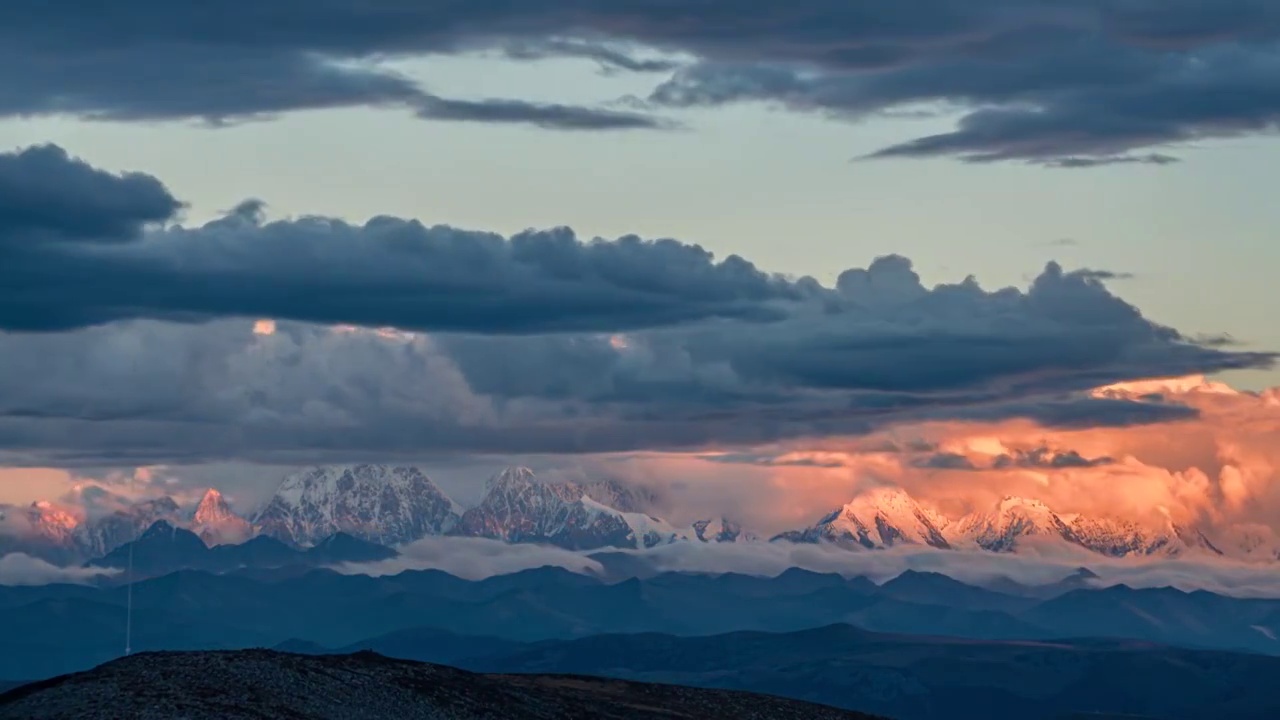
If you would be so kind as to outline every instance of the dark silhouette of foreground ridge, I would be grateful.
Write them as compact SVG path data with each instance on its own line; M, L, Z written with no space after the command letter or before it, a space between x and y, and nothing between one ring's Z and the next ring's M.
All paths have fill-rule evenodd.
M187 720L253 718L257 720L287 719L380 720L650 720L683 718L757 720L875 720L872 716L808 703L754 694L562 675L512 675L476 674L444 666L386 658L373 652L312 656L265 650L193 652L147 652L115 660L91 670L23 686L0 695L0 718L31 720L71 718L183 718Z

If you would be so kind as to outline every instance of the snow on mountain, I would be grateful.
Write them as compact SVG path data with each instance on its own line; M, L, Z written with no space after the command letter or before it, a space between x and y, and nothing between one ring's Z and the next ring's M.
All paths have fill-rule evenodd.
M127 543L137 539L156 522L162 520L174 525L181 525L180 508L173 498L165 496L158 498L145 500L131 504L102 516L88 520L75 529L75 543L84 557L100 557Z
M652 516L636 512L623 512L603 504L584 494L579 501L589 513L615 516L621 519L630 530L627 546L638 548L650 548L660 545L670 544L688 538L685 534L668 523ZM594 519L588 523L594 525Z
M0 507L0 516L4 521L0 526L0 553L19 552L60 564L73 563L107 554L112 550L136 539L157 520L178 521L179 507L171 497L163 497L125 505L115 504L116 510L94 517L85 518L83 510L76 510L46 501L37 501L24 508Z
M458 521L461 511L421 470L411 467L362 464L349 466L319 467L295 473L285 478L275 494L252 520L261 533L302 546L310 546L337 532L344 532L360 539L388 546L411 542L426 536L442 534L452 529Z
M241 543L253 536L253 528L248 521L236 514L231 510L221 492L213 488L209 488L196 508L192 517L190 529L194 532L209 546Z
M551 544L574 550L584 550L608 547L634 548L669 542L669 534L676 532L670 526L640 511L646 501L642 495L618 483L609 481L587 484L568 482L541 482L529 468L515 467L503 470L486 483L486 493L480 504L464 513L451 534L498 539L508 542L530 542Z
M80 519L70 511L46 501L38 501L31 504L26 512L26 517L33 533L50 542L60 544L71 543L74 539L76 530L80 525Z
M990 511L975 512L951 522L915 502L904 490L885 488L864 493L840 510L831 513L810 528L779 534L773 540L806 543L828 542L853 549L881 549L903 544L922 545L945 549L1009 553L1055 545L1073 547L1112 557L1223 555L1223 551L1200 530L1157 518L1147 522L1111 517L1058 514L1042 501L1014 496L1003 497ZM1249 548L1255 558L1275 559L1274 545L1254 535L1244 534L1238 545ZM1231 555L1246 557L1244 552Z
M945 549L951 546L941 529L947 524L941 516L923 508L903 490L895 488L875 488L860 495L851 502L821 519L817 524L804 530L784 533L773 539L805 543L830 542L840 545L874 549L906 544L923 545Z
M76 559L75 531L81 521L77 516L67 509L45 502L36 502L28 506L0 505L0 555L11 553L21 553L57 564L64 564Z
M1074 530L1045 504L1037 500L1008 496L1001 500L993 510L986 512L976 512L960 519L949 528L949 535L953 545L960 547L972 545L991 552L1011 552L1017 550L1020 541L1029 538L1049 538L1060 539L1072 544L1080 545Z
M744 531L742 526L722 516L719 520L701 520L694 523L692 527L692 536L698 540L704 542L728 543L743 541L757 541L759 537L748 531Z
M1269 526L1253 524L1242 524L1228 528L1217 534L1213 546L1224 554L1237 559L1252 561L1269 561L1280 560L1280 538Z

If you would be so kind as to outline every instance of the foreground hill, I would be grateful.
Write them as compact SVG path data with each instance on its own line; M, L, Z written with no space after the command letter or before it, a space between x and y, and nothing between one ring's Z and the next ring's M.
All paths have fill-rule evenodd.
M1027 720L1063 720L1070 717L1108 718L1158 718L1165 720L1280 718L1280 702L1271 679L1280 673L1280 657L1186 649L1122 640L992 641L873 633L844 624L789 633L736 632L722 635L686 637L663 634L601 635L571 640L517 643L490 637L465 637L428 629L394 633L333 650L291 641L279 648L306 653L371 651L391 657L446 664L479 672L583 674L678 685L761 692L907 720L989 720L994 717Z
M373 653L309 656L264 650L142 653L108 663L90 671L56 678L0 694L0 718L31 720L66 718L183 718L188 720L252 718L266 720L277 718L475 720L497 718L523 720L729 718L749 720L872 720L870 716L807 703L753 694L554 675L507 676L475 674L442 666L386 658Z

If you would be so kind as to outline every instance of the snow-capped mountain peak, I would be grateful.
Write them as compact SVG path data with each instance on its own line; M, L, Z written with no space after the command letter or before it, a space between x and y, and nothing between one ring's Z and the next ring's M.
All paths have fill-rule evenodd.
M891 547L897 545L924 545L940 548L949 548L950 544L942 532L944 521L938 514L925 509L900 488L879 487L865 491L843 507L830 513L809 529L797 532L784 533L774 539L809 543L827 541L849 546L859 546L870 549Z
M76 528L76 544L84 555L91 557L100 557L114 549L139 538L145 530L161 520L174 524L181 524L181 508L169 495L136 502L99 517L88 520Z
M198 523L217 522L234 516L221 492L214 488L210 488L206 491L196 509L193 518Z
M192 530L209 546L224 544L236 544L251 538L253 529L249 522L232 511L221 492L213 488L208 488L197 507L192 518Z
M647 548L673 543L685 538L684 534L665 521L646 514L622 512L596 501L584 494L580 501L586 510L597 515L613 516L622 520L630 530L629 536L630 546L638 548Z
M759 539L756 535L743 529L741 525L726 518L722 517L718 520L699 520L692 525L693 537L702 542L718 542L716 543L747 541L755 541Z
M486 481L485 487L487 492L492 492L496 490L520 488L536 482L536 475L531 469L521 466L511 466L495 474Z
M300 545L311 545L337 532L345 532L360 539L385 545L408 543L426 536L442 534L455 526L460 510L422 471L415 467L362 464L345 466L318 467L291 474L284 479L273 497L253 519L264 534Z
M674 529L643 512L644 501L642 494L618 483L607 481L585 484L570 482L541 482L528 467L507 468L486 482L486 493L480 504L464 513L453 534L492 538L510 542L530 542L551 544L571 549L593 549L607 547L644 547L666 541Z
M47 501L37 501L31 504L30 518L37 524L41 532L47 535L61 537L69 536L81 523L80 518L70 511Z
M1073 544L1080 544L1071 527L1042 501L1015 496L1004 496L990 512L976 512L957 521L951 528L952 542L959 544L972 543L985 550L996 552L1009 552L1016 549L1020 540L1031 537L1059 538Z

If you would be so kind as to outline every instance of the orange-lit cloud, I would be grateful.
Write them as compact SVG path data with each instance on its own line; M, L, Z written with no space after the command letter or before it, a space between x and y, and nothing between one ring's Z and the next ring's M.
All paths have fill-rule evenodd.
M615 476L654 488L661 499L660 515L674 524L685 527L697 520L725 516L764 536L808 526L873 486L901 487L923 504L952 519L994 507L1003 496L1012 495L1043 501L1060 514L1118 517L1155 525L1169 520L1212 530L1236 548L1280 549L1280 392L1244 393L1197 378L1104 389L1099 394L1164 394L1166 399L1196 408L1197 419L1118 428L1047 429L1025 420L994 422L932 422L894 428L866 436L844 437L697 453L636 453L550 459L550 476L572 473ZM118 493L131 486L140 493L196 496L205 486L219 482L190 468L146 468L89 481L58 470L0 470L0 486L9 502L47 497L75 507L78 488L101 484ZM271 479L259 474L252 482L267 488ZM473 485L487 476L476 471Z
M938 422L899 427L867 436L775 445L749 453L662 454L630 456L616 462L615 471L665 489L679 521L717 510L768 533L808 524L872 486L901 486L918 500L953 518L990 508L1006 495L1042 500L1057 512L1121 517L1154 523L1166 520L1218 528L1224 533L1250 532L1269 537L1280 527L1280 405L1277 391L1243 393L1198 377L1106 389L1107 393L1149 394L1162 391L1167 399L1193 406L1201 415L1195 419L1136 427L1049 430L1027 421L988 423Z

